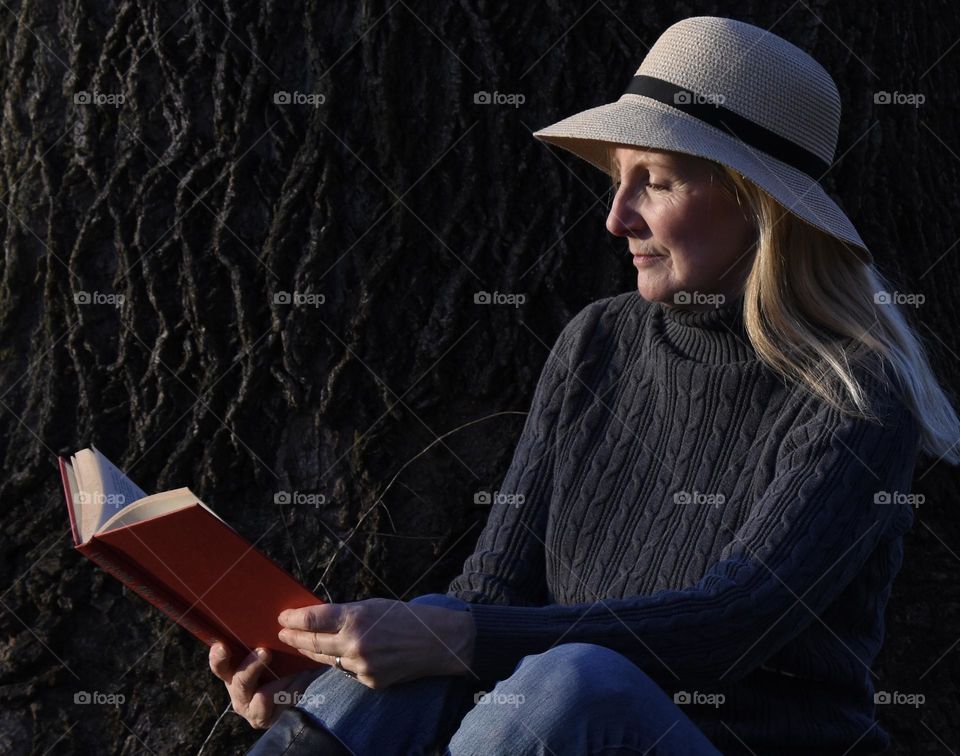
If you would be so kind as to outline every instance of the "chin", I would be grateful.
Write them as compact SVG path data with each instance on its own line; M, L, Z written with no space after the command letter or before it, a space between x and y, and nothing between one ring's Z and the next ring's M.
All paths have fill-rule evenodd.
M663 285L661 281L654 281L644 280L642 273L638 278L638 282L637 286L639 294L646 300L652 302L657 301L672 305L674 301L674 295L677 289Z

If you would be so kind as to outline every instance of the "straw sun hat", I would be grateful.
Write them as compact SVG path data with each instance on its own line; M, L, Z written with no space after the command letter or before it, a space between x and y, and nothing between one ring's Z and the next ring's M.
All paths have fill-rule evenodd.
M827 233L859 249L853 250L869 263L874 259L849 218L819 183L832 166L838 139L841 104L835 81L815 59L786 40L759 27L728 18L701 16L684 19L667 28L652 46L618 101L584 110L533 133L534 137L577 155L609 174L608 150L613 144L668 150L706 158L735 169L770 194L792 213Z

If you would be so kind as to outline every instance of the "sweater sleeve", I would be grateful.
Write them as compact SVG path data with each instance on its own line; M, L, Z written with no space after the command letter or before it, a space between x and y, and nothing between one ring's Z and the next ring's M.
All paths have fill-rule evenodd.
M782 446L771 481L698 584L682 589L664 589L649 595L618 599L599 598L588 604L529 607L476 604L470 605L477 629L472 667L479 677L502 679L512 673L522 656L540 653L559 643L590 642L621 652L655 679L702 685L733 683L751 672L814 621L855 577L879 542L900 532L905 521L912 522L912 512L901 496L887 504L883 492L908 493L919 446L919 425L902 400L888 396L874 406L883 423L847 416L821 402L807 421L795 423ZM543 541L499 541L495 530L485 534L485 543L502 544L503 554L523 549L532 560Z
M543 541L553 484L553 470L559 438L556 429L569 372L577 365L585 345L590 339L600 314L610 297L589 304L573 317L558 336L542 368L527 417L508 469L496 495L492 496L491 509L474 551L466 560L461 573L449 585L447 593L468 602L480 604L538 605L544 603L546 595L545 559Z

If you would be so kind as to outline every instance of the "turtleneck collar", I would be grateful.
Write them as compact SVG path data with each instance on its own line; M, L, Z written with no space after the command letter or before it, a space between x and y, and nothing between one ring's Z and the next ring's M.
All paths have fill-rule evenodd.
M743 299L742 295L719 306L701 310L695 310L676 305L654 302L654 323L657 333L670 348L682 357L692 361L710 364L719 364L744 362L758 359L755 351L749 341L743 320Z

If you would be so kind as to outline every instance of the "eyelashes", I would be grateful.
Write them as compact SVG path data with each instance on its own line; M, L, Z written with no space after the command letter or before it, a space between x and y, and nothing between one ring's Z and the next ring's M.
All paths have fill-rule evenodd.
M665 191L667 187L663 185L657 184L647 181L642 183L642 186L648 187L654 191ZM619 180L615 180L612 185L612 191L615 193L620 187L622 182Z

